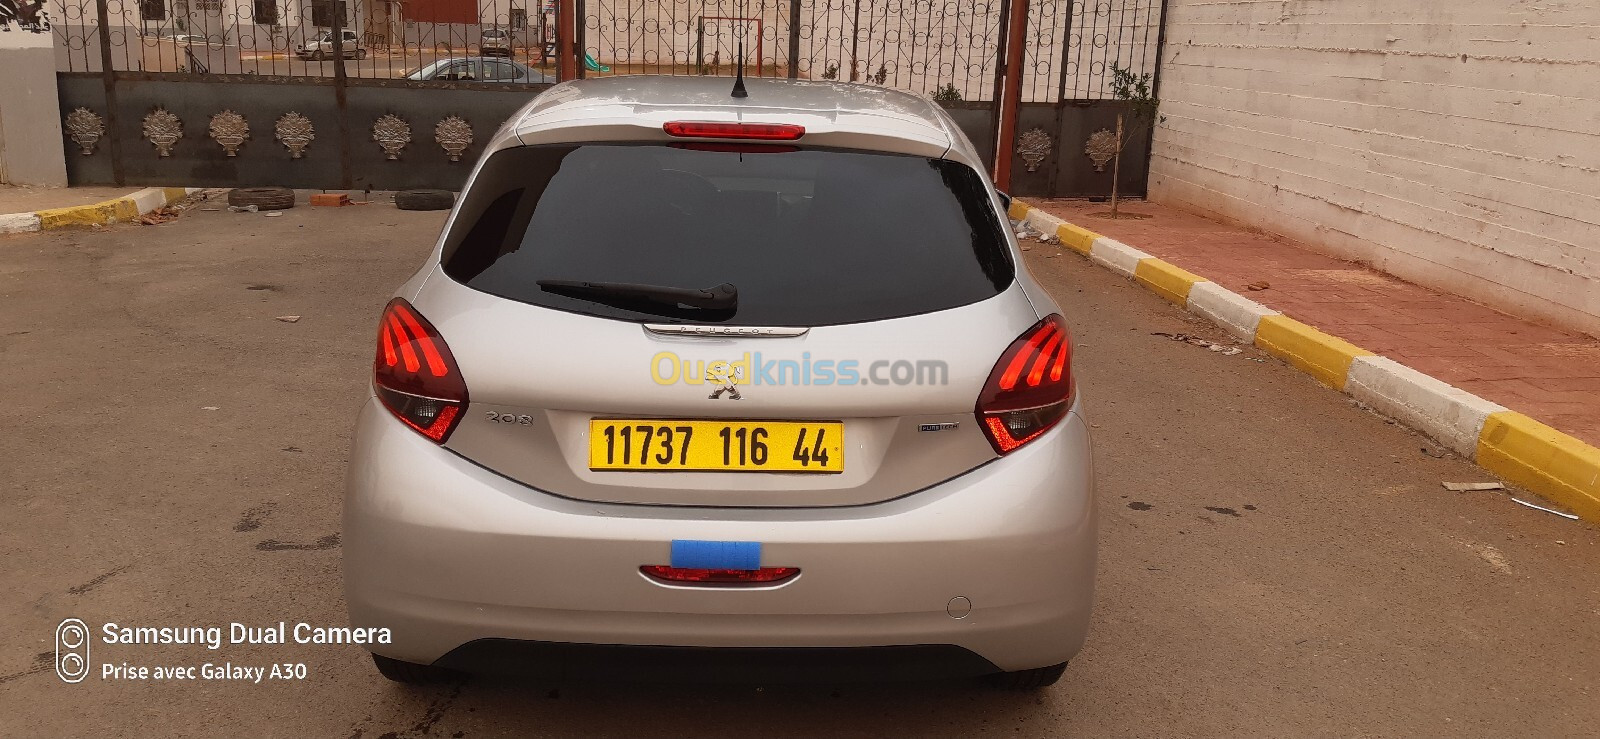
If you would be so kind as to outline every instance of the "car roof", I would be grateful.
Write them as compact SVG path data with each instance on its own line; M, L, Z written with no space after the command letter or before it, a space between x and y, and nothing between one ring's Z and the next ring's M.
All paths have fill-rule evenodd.
M499 57L481 56L456 56L440 58L421 67L422 70L429 70L453 63L474 61L479 62L486 62L507 63L525 70L536 71L514 60Z
M663 122L673 120L744 122L792 122L807 126L807 140L817 145L842 145L840 137L872 137L879 140L872 148L937 155L966 142L954 132L944 112L932 101L905 92L864 84L760 78L746 78L747 98L732 97L733 80L727 77L697 76L628 75L566 82L547 90L515 116L512 131L527 144L535 139L561 140L560 129L607 127L623 121L658 131ZM892 145L893 138L915 146Z

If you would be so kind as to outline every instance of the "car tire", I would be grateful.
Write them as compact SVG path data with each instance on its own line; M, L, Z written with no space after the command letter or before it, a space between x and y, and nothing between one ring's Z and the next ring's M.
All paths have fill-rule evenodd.
M356 53L355 58L358 60L364 60L368 55L366 49L359 49Z
M417 189L397 192L394 197L395 206L401 210L424 211L447 210L453 207L455 197L452 192L444 190L437 190Z
M464 674L451 669L402 661L375 654L371 654L372 658L377 669L382 676L394 682L413 685L425 685L455 682L465 678Z
M1056 665L1012 672L1004 672L989 676L990 681L994 686L1004 690L1023 691L1040 689L1053 685L1063 676L1067 663L1063 662Z
M295 205L295 196L294 191L288 188L276 187L258 187L256 188L235 188L228 192L227 201L229 206L245 206L254 205L259 210L279 210L291 208Z

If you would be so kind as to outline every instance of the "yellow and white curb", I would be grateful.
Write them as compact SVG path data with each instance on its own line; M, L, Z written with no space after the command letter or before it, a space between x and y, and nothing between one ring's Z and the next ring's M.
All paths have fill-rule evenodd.
M1161 259L1014 200L1009 215L1043 233L1056 235L1064 246L1140 284L1165 299L1280 358L1321 382L1424 434L1506 480L1563 505L1588 521L1600 522L1600 449L1541 423L1286 316Z
M92 204L12 214L0 214L0 234L19 233L126 222L174 202L194 192L198 192L200 188L145 188L123 197Z

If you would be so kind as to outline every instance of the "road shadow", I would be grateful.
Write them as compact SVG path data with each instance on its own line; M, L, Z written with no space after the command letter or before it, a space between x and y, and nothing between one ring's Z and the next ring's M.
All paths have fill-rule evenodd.
M459 683L426 687L392 686L396 698L409 709L394 714L416 716L418 720L406 726L357 725L351 735L392 737L427 736L467 737L521 726L538 735L627 736L947 736L977 734L1035 735L1049 733L1050 716L1059 716L1069 694L1051 688L1028 692L1001 691L977 679L874 683L844 681L765 684L706 681L566 680L476 674Z

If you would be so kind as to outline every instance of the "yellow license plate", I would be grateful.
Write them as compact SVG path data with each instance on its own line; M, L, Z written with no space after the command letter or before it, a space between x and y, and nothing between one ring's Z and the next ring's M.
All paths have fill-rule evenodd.
M843 471L843 426L842 422L727 421L642 419L591 419L589 461L591 470L680 471L740 471L838 473Z

